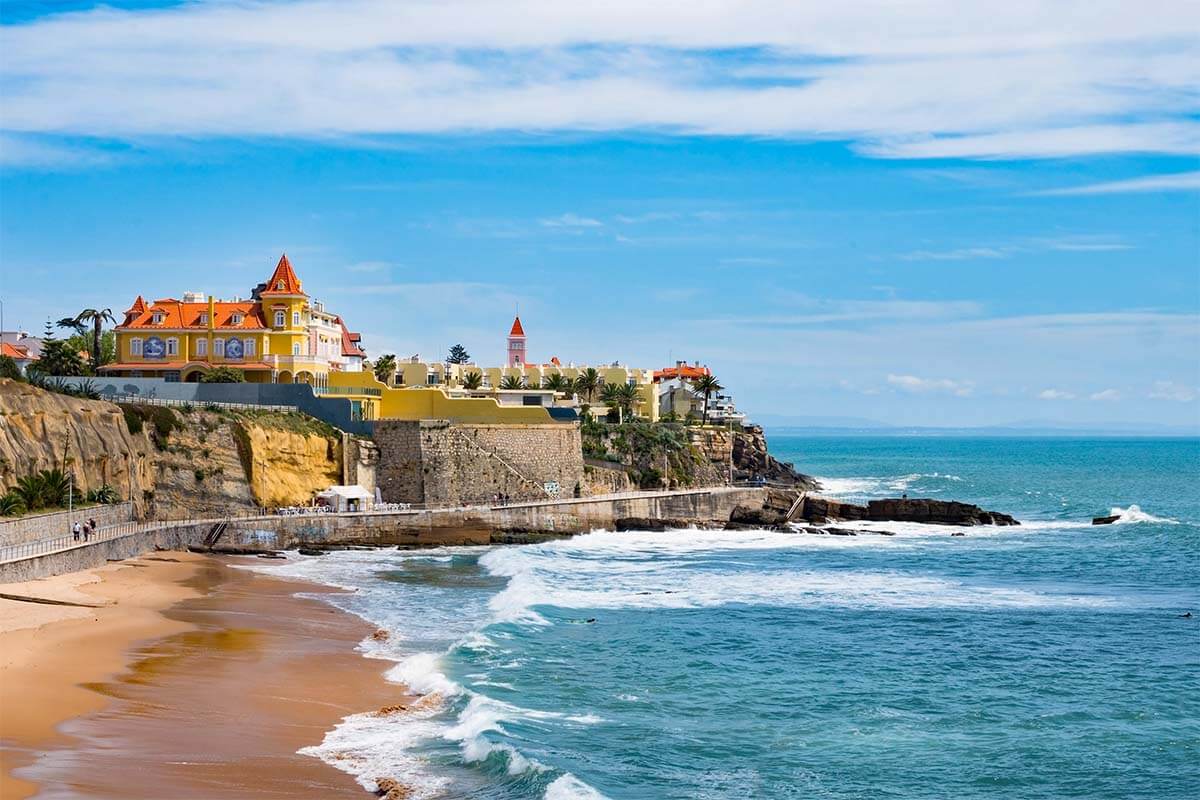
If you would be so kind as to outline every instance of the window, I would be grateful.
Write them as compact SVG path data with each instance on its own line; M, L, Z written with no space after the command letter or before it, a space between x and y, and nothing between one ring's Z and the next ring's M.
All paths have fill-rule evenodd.
M213 340L213 352L215 356L223 357L225 353L225 340L218 338Z
M130 341L130 354L134 356L142 356L142 345L143 343L141 338L132 338Z
M207 325L208 321L208 316L207 312L204 312L199 315L199 321L198 319L199 324L203 325Z
M301 355L301 344L297 343L293 343L293 353L292 351L293 356L297 356Z
M254 339L245 339L243 343L244 345L244 355L247 357L251 357L255 356L256 342Z
M234 313L231 318L231 324L236 326L242 324L244 319L243 315L239 313Z
M165 382L180 382L181 376L180 371L167 371L162 374Z
M172 337L166 340L166 354L169 356L174 356L178 354L178 346L179 342L177 338Z
M152 324L162 324L164 319L164 315L160 312L156 312L152 314Z
M203 357L207 355L207 339L201 338L196 341L196 355L199 357Z
M268 355L270 350L269 345L270 342L269 337L264 337L263 344L263 356Z
M283 291L284 289L284 285L283 281L277 281L276 286L276 290L279 291Z
M285 312L281 310L277 310L274 314L274 327L279 328L284 327L285 323Z
M301 315L299 311L294 311L292 314L292 326L296 327L300 326L301 322Z

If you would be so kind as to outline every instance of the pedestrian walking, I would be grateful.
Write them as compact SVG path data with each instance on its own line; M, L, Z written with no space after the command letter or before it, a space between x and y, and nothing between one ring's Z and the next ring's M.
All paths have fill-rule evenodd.
M82 529L81 525L77 520L72 527L73 538L75 541L79 541L81 537Z

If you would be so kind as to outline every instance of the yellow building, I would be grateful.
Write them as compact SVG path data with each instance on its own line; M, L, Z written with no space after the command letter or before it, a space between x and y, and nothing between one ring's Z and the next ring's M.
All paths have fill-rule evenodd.
M182 300L167 298L148 303L139 295L115 330L117 341L117 362L102 368L109 376L154 377L174 381L197 381L213 367L226 366L242 371L249 382L308 383L320 390L327 386L330 373L361 371L365 358L358 336L348 331L341 318L326 311L321 303L309 300L287 257L283 254L269 280L252 290L250 299L219 300L199 293L185 293Z
M578 408L585 404L591 408L593 414L602 415L607 411L600 398L606 384L631 384L638 387L640 400L633 412L639 416L655 421L660 417L659 385L652 370L631 367L615 362L607 365L563 364L556 356L543 364L526 363L525 333L519 318L514 321L507 340L508 367L482 367L472 363L462 364L427 362L415 357L400 362L390 384L397 387L440 387L451 396L491 397L502 405L530 402L531 394L546 390L555 375L561 376L573 384L580 375L593 368L598 373L599 383L590 397L581 394L570 388L553 392L553 403L543 401L542 405ZM480 386L475 389L466 389L468 375L473 373L480 375Z

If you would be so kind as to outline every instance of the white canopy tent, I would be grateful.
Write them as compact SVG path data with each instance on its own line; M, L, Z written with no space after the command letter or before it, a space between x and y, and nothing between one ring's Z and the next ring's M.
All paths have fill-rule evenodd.
M326 505L338 512L370 511L374 504L374 495L361 486L355 485L349 486L340 485L333 486L317 495L318 504Z

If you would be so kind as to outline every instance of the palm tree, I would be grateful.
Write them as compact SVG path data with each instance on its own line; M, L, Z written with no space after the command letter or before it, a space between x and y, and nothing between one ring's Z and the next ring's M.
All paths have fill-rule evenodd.
M618 414L618 424L623 423L625 407L623 400L623 384L605 384L601 392L601 400L611 409L616 409Z
M515 375L507 375L502 378L500 389L507 390L517 390L525 388L522 377Z
M375 361L373 369L377 380L385 384L390 384L392 375L396 372L397 366L395 354L387 354L381 356Z
M570 379L560 373L554 373L545 377L543 382L544 388L551 390L558 393L568 393L574 390L574 384Z
M82 310L75 318L66 318L59 321L58 326L72 328L82 335L86 332L86 328L89 324L93 327L92 344L92 363L93 371L98 371L101 365L101 349L102 327L105 322L116 323L111 309L88 309Z
M479 371L471 371L464 374L462 381L462 385L465 389L474 391L482 388L483 376Z
M695 393L703 397L704 401L702 419L702 425L706 425L710 398L713 393L720 393L724 388L714 376L710 374L691 381L692 388Z
M635 384L630 383L626 383L619 386L618 397L618 402L624 413L630 416L634 416L634 409L640 402L642 398L639 389Z
M581 372L575 380L575 389L577 393L585 397L587 402L591 403L594 399L596 392L599 391L603 383L601 376L595 368L589 367Z

